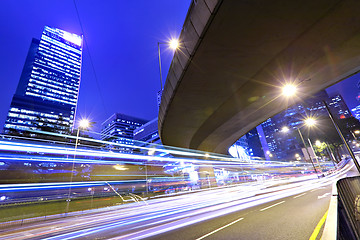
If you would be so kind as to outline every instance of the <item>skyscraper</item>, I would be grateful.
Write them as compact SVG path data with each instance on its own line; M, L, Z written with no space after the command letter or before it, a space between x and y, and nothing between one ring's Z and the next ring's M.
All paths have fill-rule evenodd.
M27 130L47 130L62 133L68 132L73 127L77 103L80 81L82 54L82 37L62 30L45 26L40 40L36 39L32 40L30 47L23 69L17 89L13 97L4 127L4 132L10 134Z

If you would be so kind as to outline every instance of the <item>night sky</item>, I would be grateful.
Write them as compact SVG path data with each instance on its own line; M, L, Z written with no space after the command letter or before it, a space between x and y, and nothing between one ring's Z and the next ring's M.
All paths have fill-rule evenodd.
M163 42L179 35L191 0L135 0L127 1L123 0L103 1L76 0L76 2L89 50L84 46L83 55L82 75L77 113L77 117L88 118L97 123L93 130L99 132L101 123L114 113L117 112L149 120L157 117L157 92L160 88L157 42ZM2 0L0 4L0 27L1 31L0 44L1 59L0 70L1 87L0 92L0 129L2 129L12 97L15 92L32 38L39 38L45 25L78 34L82 34L73 0L27 0L20 1ZM360 104L354 99L360 91L356 86L360 78L356 75L328 89L330 94L341 93L345 99L350 109ZM164 81L173 55L172 51L163 46L161 51L163 74ZM89 59L89 52L93 60L97 81Z
M84 45L82 71L77 116L85 117L97 122L94 131L100 131L100 124L114 113L118 112L152 121L157 115L157 92L160 88L159 69L157 42L166 42L170 37L179 37L191 0L127 0L101 1L76 0L76 2L89 50ZM46 25L81 35L81 29L73 0L29 0L17 1L5 0L0 2L0 50L1 54L0 75L1 82L0 95L0 129L2 130L11 101L12 97L15 92L32 38L40 39L44 26ZM162 45L161 52L164 82L174 52ZM93 61L98 83L98 85L89 58L89 51Z

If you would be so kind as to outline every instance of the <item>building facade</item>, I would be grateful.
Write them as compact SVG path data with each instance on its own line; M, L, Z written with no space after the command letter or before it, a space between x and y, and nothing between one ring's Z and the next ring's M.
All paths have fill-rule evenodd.
M40 40L33 39L25 62L17 89L12 100L4 127L4 133L8 134L19 133L29 130L39 130L52 131L62 133L68 133L73 127L77 104L80 82L82 55L82 37L62 30L45 26Z
M134 117L119 113L112 114L112 116L102 123L101 130L101 140L115 143L129 145L133 145L134 134L134 130L140 127L149 121L142 119ZM123 150L126 152L132 152L125 147Z
M158 128L158 118L156 118L150 121L138 128L134 130L134 140L150 143L159 144L161 144L160 135L159 137Z

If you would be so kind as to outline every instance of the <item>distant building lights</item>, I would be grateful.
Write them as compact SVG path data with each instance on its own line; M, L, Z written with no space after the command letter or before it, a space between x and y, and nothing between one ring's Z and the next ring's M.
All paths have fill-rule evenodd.
M64 39L77 45L80 46L82 45L82 38L79 36L78 35L69 33L64 31L63 33L63 37Z
M287 126L283 126L285 127L282 127L281 131L285 133L289 131L289 128Z

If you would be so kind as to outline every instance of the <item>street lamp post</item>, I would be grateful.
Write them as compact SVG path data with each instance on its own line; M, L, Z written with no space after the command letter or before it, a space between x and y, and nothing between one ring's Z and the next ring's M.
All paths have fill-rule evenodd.
M297 130L304 146L307 153L309 157L312 164L314 170L318 178L319 178L319 176L315 166L311 157L310 152L309 152L307 147L306 146L303 136L300 130L300 128L297 128ZM282 128L282 132L286 132L285 133L289 131L289 128L285 126ZM311 124L314 124L314 122L309 120L306 121L309 125L311 121Z
M160 89L159 94L160 92L160 99L162 94L163 88L162 71L161 54L161 50L160 45L164 44L170 46L168 47L175 51L176 50L178 49L180 44L178 40L179 39L172 39L168 42L158 42L157 47L158 45L158 55L159 65L160 83Z
M353 160L354 163L359 173L360 173L360 166L356 159L354 154L346 140L343 135L340 129L336 123L333 117L331 112L330 111L326 102L324 100L323 103L331 120L337 131L344 144L350 155Z
M159 65L160 81L160 91L164 90L163 89L162 73L161 64L162 66L161 61L161 55L160 48L160 44L163 44L159 42L158 43L158 55Z
M296 85L292 83L286 83L282 88L282 94L287 97L291 97L295 95L296 95L298 85ZM297 128L298 131L302 141L307 153L308 154L314 169L319 179L319 176L314 164L304 140L300 130L301 129ZM309 126L310 127L314 125L315 124L315 120L311 118L309 118L305 120L305 124ZM311 147L312 147L311 144L310 140L308 138Z
M89 120L85 119L81 119L83 120L80 120L79 125L77 131L76 139L75 144L73 161L71 174L70 177L69 187L68 196L66 201L67 201L66 209L65 212L68 213L69 208L69 204L71 200L71 190L74 172L75 162L77 146L78 146L80 129L82 128L85 129L89 127L90 125L90 124Z
M299 128L297 128L299 134L304 146L309 157L312 164L314 170L318 178L320 178L317 171L312 159L312 158L306 145L302 134Z
M317 156L313 147L313 145L309 137L308 139L307 139L312 150L315 156L316 162L320 169L321 169L320 162L319 164L318 156Z

